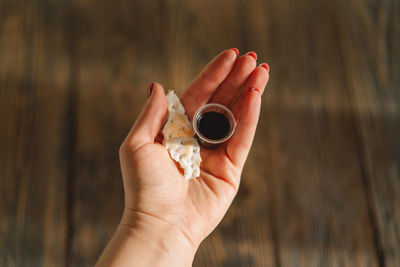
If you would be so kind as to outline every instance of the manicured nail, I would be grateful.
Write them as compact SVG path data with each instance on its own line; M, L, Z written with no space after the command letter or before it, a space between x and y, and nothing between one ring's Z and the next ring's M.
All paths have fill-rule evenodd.
M258 66L263 67L267 70L268 73L270 70L270 68L268 64L267 63L263 63Z
M257 60L257 54L255 52L251 51L247 53L246 54L246 55L250 55L252 57L256 60Z
M239 54L239 50L236 48L230 48L236 53L237 57Z
M259 94L260 90L257 88L255 88L253 87L249 89L248 93L250 93L254 91L258 92Z
M147 97L150 97L152 93L154 85L154 81L152 84L151 82L151 85L148 91Z

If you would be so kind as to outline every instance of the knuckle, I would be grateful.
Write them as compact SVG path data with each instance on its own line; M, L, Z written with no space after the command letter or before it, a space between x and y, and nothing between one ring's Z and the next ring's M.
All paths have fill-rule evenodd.
M264 79L268 79L269 75L268 71L263 67L259 66L258 66L255 71L257 72L257 75L262 75Z
M256 62L252 56L248 55L242 55L238 60L239 62L238 63L244 67L253 66L257 65L256 64Z
M132 141L130 140L126 140L120 145L119 150L119 154L120 156L124 156L133 152L134 152L135 148Z
M145 141L138 138L132 137L133 138L128 138L123 141L119 148L119 153L120 157L130 157L136 153L140 148L145 147L143 146L147 143Z
M207 71L204 71L200 74L202 79L208 82L213 84L219 82L219 81L218 77L214 74Z
M120 145L119 149L119 153L120 157L126 154L126 145L125 141Z
M231 49L226 49L228 50L225 50L220 54L228 58L235 57L237 56L235 51Z

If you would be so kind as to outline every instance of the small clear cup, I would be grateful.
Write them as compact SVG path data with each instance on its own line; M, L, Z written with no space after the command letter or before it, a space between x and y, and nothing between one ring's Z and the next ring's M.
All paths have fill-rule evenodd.
M209 103L199 108L194 114L192 122L193 128L197 136L199 142L203 147L211 149L211 148L215 148L220 144L228 140L233 134L235 130L236 126L236 121L234 116L232 112L228 108L223 105L215 103ZM216 140L214 139L209 139L202 135L198 128L198 121L204 113L214 111L220 113L226 117L229 121L230 129L227 135L221 139Z

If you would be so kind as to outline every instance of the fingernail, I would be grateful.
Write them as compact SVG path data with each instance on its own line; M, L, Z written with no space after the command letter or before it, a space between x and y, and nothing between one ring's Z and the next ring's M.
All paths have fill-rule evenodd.
M270 68L268 64L267 63L263 63L258 66L263 67L267 70L268 73L270 70Z
M152 82L150 87L148 91L147 97L150 97L152 93L154 85L154 82Z
M236 53L237 57L239 54L239 50L236 48L231 48L231 50L232 50Z
M248 93L255 92L253 91L259 92L261 91L257 88L253 87L249 89Z
M257 54L255 52L251 51L245 54L248 55L252 57L256 60L257 60Z

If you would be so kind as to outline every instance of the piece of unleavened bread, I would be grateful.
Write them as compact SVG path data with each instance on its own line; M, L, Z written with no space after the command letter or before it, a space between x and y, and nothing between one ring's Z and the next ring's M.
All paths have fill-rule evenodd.
M200 163L201 165L200 147L196 138L195 139L195 134L191 124L185 114L185 110L180 102L178 96L171 89L166 96L168 108L168 117L162 132L164 136L163 144L165 145L169 153L174 160L179 163L180 167L184 170L184 176L186 179L197 178L200 174Z

